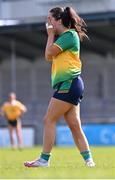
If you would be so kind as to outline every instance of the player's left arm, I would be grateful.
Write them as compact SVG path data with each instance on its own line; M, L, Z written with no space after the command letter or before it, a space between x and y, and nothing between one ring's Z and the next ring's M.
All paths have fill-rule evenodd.
M27 109L25 105L23 105L22 104L21 109L23 113L27 112Z
M28 112L27 111L27 107L23 104L20 102L18 102L19 107L22 113Z

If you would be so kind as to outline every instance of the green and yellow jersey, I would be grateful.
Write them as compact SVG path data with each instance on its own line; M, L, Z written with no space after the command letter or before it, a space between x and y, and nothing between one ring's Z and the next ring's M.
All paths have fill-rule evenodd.
M80 49L80 42L79 37L77 33L74 29L71 29L61 34L58 38L54 43L54 45L58 46L61 50L62 52L53 58L52 65L52 85L54 89L57 89L58 85L60 82L64 82L61 90L64 90L69 89L70 86L73 79L77 77L80 73L81 75L81 67L82 65L79 57Z

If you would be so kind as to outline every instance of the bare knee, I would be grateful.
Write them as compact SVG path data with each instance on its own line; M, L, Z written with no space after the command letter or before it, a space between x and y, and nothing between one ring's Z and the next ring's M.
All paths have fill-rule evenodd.
M47 116L45 116L43 120L44 126L50 126L56 122L54 121Z
M44 125L48 123L49 120L48 120L47 116L44 116L43 123Z
M81 123L76 122L78 121L74 121L69 124L70 131L71 130L73 134L74 132L79 134L82 133Z

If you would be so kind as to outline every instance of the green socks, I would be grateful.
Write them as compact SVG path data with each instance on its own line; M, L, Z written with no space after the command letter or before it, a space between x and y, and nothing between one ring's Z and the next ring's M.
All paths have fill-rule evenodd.
M86 151L84 151L80 153L85 161L90 160L88 159L92 159L92 155L90 151L88 150Z
M90 160L88 159L92 159L92 155L90 151L88 150L86 151L84 151L80 153L85 161ZM50 153L44 153L42 152L40 156L40 158L44 159L44 160L48 161L51 155Z
M41 158L47 161L49 160L51 154L49 153L43 153L42 151L40 158Z

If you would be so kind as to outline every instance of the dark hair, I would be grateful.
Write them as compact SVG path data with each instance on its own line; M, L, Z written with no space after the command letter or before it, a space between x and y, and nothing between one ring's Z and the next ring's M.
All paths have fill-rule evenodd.
M63 24L65 27L75 29L78 34L81 41L86 37L87 38L89 37L86 34L86 24L83 19L79 17L79 16L72 7L60 8L62 7L56 7L52 9L51 8L50 12L55 19L56 20L57 20L61 19Z

